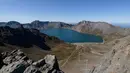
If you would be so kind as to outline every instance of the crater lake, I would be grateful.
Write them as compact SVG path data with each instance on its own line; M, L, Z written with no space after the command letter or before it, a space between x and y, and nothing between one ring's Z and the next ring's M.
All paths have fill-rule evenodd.
M98 43L102 43L103 41L102 37L90 34L86 34L78 32L73 30L61 28L51 28L53 29L48 29L40 30L40 32L44 33L50 36L54 36L60 39L61 40L65 41L63 42L74 43L80 43L91 42L89 43L93 42L94 44L94 42Z

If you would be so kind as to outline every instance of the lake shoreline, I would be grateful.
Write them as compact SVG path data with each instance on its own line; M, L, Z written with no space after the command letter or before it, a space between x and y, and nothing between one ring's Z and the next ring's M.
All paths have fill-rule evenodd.
M105 43L103 39L103 42L83 42L71 43L70 44L76 45L80 45L93 44L104 44Z
M103 38L100 36L93 35L91 34L87 34L86 32L86 34L78 32L73 30L66 29L62 29L52 28L54 29L41 30L40 32L44 33L50 36L54 36L60 39L61 40L62 40L67 43L79 43L77 42L82 43L87 43L85 42L89 43L87 42L92 43L98 42L96 43L102 43L103 42Z

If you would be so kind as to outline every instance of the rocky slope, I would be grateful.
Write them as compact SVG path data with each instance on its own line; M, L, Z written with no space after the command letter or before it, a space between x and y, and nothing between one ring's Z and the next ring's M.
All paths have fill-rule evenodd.
M128 31L128 29L123 28L115 26L111 24L104 22L96 22L86 21L83 21L79 22L76 26L72 27L72 29L77 31L80 32L94 34L98 34L103 35L115 33L117 34L128 35L128 32L125 31L126 29Z
M63 73L63 71L61 71L58 64L57 59L54 55L48 55L44 57L45 58L39 60L35 62L27 57L22 51L18 50L15 50L11 52L4 52L0 54L0 73Z
M130 44L129 46L130 42L130 36L126 36L128 37L125 37L121 39L115 40L118 41L112 48L112 50L104 55L104 56L100 61L99 65L95 66L90 72L87 73L130 73L130 62L129 64L130 58Z
M91 33L96 34L96 33L103 34L109 34L114 32L118 30L117 28L119 27L116 27L108 23L104 22L96 22L86 21L83 21L79 22L76 26L75 25L72 29L77 31L87 33L85 32L89 33L93 34ZM115 28L116 28L116 29L115 30Z
M130 35L119 39L116 39L108 43L100 44L87 44L87 43L83 45L84 44L79 44L77 47L78 49L76 53L77 55L78 53L77 60L70 61L69 59L68 63L63 67L62 66L62 70L68 73L130 73L130 62L129 64L130 60ZM71 59L73 57L72 55Z
M79 32L94 34L103 34L101 35L105 34L108 34L117 33L117 31L120 32L124 30L124 29L113 25L105 22L96 22L86 21L82 21L80 22L75 26L71 29L78 31Z

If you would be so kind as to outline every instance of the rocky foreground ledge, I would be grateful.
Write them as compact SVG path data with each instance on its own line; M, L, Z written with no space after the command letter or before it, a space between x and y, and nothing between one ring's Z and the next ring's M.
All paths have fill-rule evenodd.
M25 55L22 51L18 50L15 50L9 53L10 52L4 52L0 54L0 73L62 73L64 72L60 70L59 67L57 60L57 58L53 55L48 55L44 57L45 58L35 62L34 61L30 59L26 56Z

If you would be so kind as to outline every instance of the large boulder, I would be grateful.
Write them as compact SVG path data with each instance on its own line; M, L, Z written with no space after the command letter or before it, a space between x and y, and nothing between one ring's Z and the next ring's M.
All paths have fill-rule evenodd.
M56 57L53 55L48 55L46 56L45 57L45 58L33 63L32 65L39 68L40 71L44 73L63 73L59 68L58 62Z

